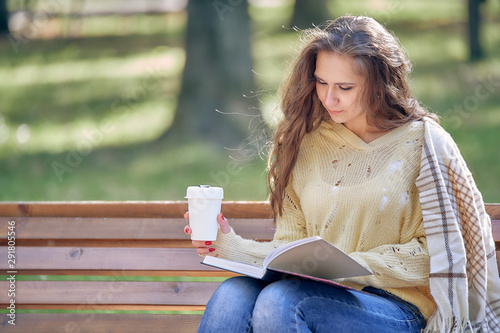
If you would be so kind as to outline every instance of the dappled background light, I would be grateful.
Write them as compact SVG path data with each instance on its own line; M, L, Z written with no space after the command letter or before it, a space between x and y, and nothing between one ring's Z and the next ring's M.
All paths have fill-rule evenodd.
M300 29L311 27L297 19L294 0L209 1L206 14L218 28L213 44L233 40L228 37L239 30L224 26L246 9L249 17L252 83L234 92L225 87L219 98L231 100L224 107L214 107L197 91L186 96L200 105L182 110L181 98L188 54L188 0L111 1L83 0L8 0L10 34L0 38L0 172L1 200L182 200L187 186L201 183L223 186L227 200L265 200L267 196L266 179L266 155L273 128L280 116L276 92L300 42L293 27L296 23ZM398 36L413 62L412 85L420 101L430 109L442 116L444 126L457 141L487 202L498 202L500 197L499 151L500 125L500 2L488 0L482 4L481 42L485 56L478 61L470 62L467 32L467 2L454 0L406 2L397 0L315 0L315 6L324 6L323 17L335 18L347 13L373 16ZM196 120L201 111L208 113L208 119L222 119L227 122L208 126L214 130L209 136L183 128L174 121L179 112L189 113ZM243 136L224 137L232 125L243 127ZM191 85L199 88L205 75L201 74ZM196 60L201 62L208 51L202 50ZM224 86L217 77L212 77L214 86ZM208 61L200 66L216 66Z

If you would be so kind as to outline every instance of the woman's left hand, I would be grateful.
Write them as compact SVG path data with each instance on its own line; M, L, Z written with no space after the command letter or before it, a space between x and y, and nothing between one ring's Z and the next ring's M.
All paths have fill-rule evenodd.
M192 240L192 246L197 248L197 253L201 255L205 255L215 251L215 247L213 245L212 241L200 241ZM217 222L219 223L221 231L225 234L229 233L231 229L229 225L228 221L221 212L217 217ZM184 229L184 232L188 235L192 234L191 228L187 224ZM189 218L189 212L184 213L184 217L187 221Z

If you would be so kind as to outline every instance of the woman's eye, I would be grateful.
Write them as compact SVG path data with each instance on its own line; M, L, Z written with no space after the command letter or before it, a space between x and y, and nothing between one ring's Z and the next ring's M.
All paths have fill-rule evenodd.
M325 85L327 83L323 81L318 79L317 82L317 83L321 85Z
M340 89L344 91L347 91L352 89L352 87L345 87L339 86Z

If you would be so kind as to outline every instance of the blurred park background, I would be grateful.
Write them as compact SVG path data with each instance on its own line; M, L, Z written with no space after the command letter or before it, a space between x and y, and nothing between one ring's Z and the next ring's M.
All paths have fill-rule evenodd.
M2 0L0 4L0 91L0 200L183 200L188 185L205 184L224 186L226 200L263 200L267 199L266 176L267 145L278 116L275 94L299 43L294 26L304 29L345 14L371 15L397 35L414 63L412 85L420 102L442 117L442 124L456 140L487 202L500 202L500 0L423 0L417 1L387 0L142 0Z

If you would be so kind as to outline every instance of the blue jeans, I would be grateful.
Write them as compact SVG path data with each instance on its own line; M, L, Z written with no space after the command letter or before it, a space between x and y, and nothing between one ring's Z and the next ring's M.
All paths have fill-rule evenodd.
M334 333L343 332L354 333L419 332L425 325L425 320L417 307L387 292L376 288L368 287L363 291L346 290L307 280L288 279L270 283L246 277L234 277L223 282L211 298L201 321L198 332L218 333L263 332L321 332Z

